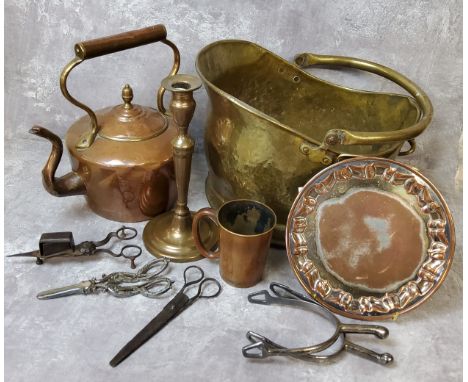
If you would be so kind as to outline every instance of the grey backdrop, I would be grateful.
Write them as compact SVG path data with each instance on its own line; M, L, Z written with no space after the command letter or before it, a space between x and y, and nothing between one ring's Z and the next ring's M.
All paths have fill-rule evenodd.
M186 377L215 380L302 379L313 376L330 380L375 378L377 369L381 380L436 380L444 377L461 378L462 210L462 1L333 1L188 1L6 0L5 10L5 253L33 249L41 232L73 229L78 240L94 238L113 228L113 224L92 214L81 198L58 199L48 195L41 187L40 171L49 151L49 144L26 133L33 124L40 124L64 136L67 127L83 113L62 98L58 84L59 73L72 56L75 42L161 23L166 25L169 39L178 44L182 57L181 72L195 73L194 62L197 52L208 43L224 38L237 38L253 41L286 58L303 51L360 57L381 63L399 71L418 83L431 98L435 111L433 123L418 140L417 152L403 160L418 168L438 186L453 211L459 239L453 267L444 285L427 304L395 323L387 323L392 332L390 341L369 344L394 353L398 363L386 370L348 354L331 366L308 365L292 360L258 363L247 362L240 355L244 332L259 320L268 325L263 313L244 304L247 291L226 287L218 305L210 303L205 313L192 313L202 321L211 314L216 314L216 329L200 322L193 328L188 317L174 324L174 332L161 333L160 342L163 352L157 353L158 343L149 345L116 372L106 365L112 353L166 302L144 305L141 299L117 302L104 296L80 298L48 304L33 299L38 290L108 271L116 261L86 262L68 266L64 263L38 268L26 261L6 261L5 268L5 356L7 380L127 380L133 377L145 380L158 376L176 380ZM161 43L94 59L81 65L70 75L69 88L72 94L95 109L119 103L121 87L128 82L134 89L136 103L154 106L156 88L171 66L171 51ZM320 75L335 82L370 90L399 90L386 81L369 74L321 70ZM296 285L282 251L273 251L263 286L273 279ZM191 203L193 209L204 206L203 181L206 171L203 155L197 153L192 176ZM202 90L196 94L198 106L190 131L197 139L197 151L202 152L202 133L207 104L206 93ZM291 313L278 311L269 323L281 321L282 332L298 336L302 330L293 330L303 319L292 316L290 325L280 318ZM141 314L127 325L122 311ZM202 264L214 274L217 265L203 260ZM191 341L196 341L204 352L202 357ZM65 161L59 172L67 171L69 161Z

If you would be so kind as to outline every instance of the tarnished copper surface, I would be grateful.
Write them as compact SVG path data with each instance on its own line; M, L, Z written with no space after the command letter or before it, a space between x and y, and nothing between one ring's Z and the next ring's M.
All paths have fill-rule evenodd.
M317 209L316 222L316 235L317 251L326 269L341 281L349 285L374 292L390 291L404 282L412 278L421 264L426 250L424 221L402 200L390 193L376 189L356 189L347 191L343 196L329 199L321 204Z
M371 62L354 58L305 54L296 57L294 65L269 51L251 42L236 40L224 40L208 45L199 52L196 62L197 70L204 84L211 103L205 130L205 149L209 167L205 190L211 206L218 207L227 200L242 198L258 200L270 206L278 216L278 223L273 242L284 245L284 229L288 213L299 187L303 186L312 175L348 155L393 157L414 151L414 138L426 128L432 117L432 106L424 92L408 79L390 68ZM404 88L411 96L353 90L324 81L302 70L297 65L304 67L315 65L345 66L368 71L386 77ZM402 144L409 139L411 149L401 153Z
M223 280L236 287L245 288L253 286L259 282L262 278L269 250L273 229L276 223L276 217L272 209L261 203L250 200L234 200L226 203L217 210L210 208L203 208L195 214L192 227L193 235L197 247L200 253L205 257L213 259L219 258L220 274ZM200 226L204 219L209 219L219 227L219 236L216 249L211 249L202 243Z
M307 183L296 198L288 218L286 244L290 263L299 281L309 294L322 304L336 313L352 318L370 320L393 318L418 306L429 298L439 287L445 278L452 262L455 246L454 226L451 214L442 196L429 180L412 168L396 161L380 158L355 158L338 163L320 172ZM358 269L363 272L358 276L351 268L356 249L366 244L370 247L365 254L366 258L357 260ZM329 264L325 264L320 253L320 246L327 247ZM337 246L348 246L350 257L346 257ZM394 250L378 250L378 241ZM334 255L341 257L344 262L331 264ZM367 229L362 226L366 216L371 218ZM320 229L325 229L329 237L320 237ZM373 220L386 216L386 224ZM383 232L375 231L388 229L388 236ZM341 239L349 233L349 241ZM387 265L392 272L385 275ZM407 255L408 259L403 259L403 252ZM421 221L424 228L421 236ZM365 272L367 277L360 278ZM421 260L421 248L424 252Z
M73 104L80 108L88 114L90 121L90 129L82 135L76 145L77 148L84 149L89 148L93 143L101 127L98 122L96 113L88 106L79 101L70 94L67 85L67 80L69 75L72 70L86 60L124 50L144 45L151 43L160 42L168 46L172 49L174 56L174 60L170 75L176 74L180 66L180 55L176 45L166 39L167 33L164 25L159 24L154 26L110 36L82 42L75 44L74 50L76 55L64 68L60 76L60 88L65 98ZM157 102L159 110L163 113L165 113L163 102L164 89L160 87L158 93L158 98Z
M158 41L170 46L174 54L174 61L171 74L175 74L178 70L180 63L179 53L176 46L166 39L166 29L162 24L101 39L82 42L75 45L75 57L64 69L60 78L60 84L63 95L72 103L85 111L88 115L81 118L71 126L66 135L66 144L71 157L72 171L58 179L54 176L60 161L63 150L61 141L57 136L44 128L36 126L30 132L47 139L52 143L52 151L43 171L43 182L47 191L56 196L85 195L92 210L103 217L113 220L131 222L146 220L171 208L175 200L176 193L174 177L174 167L171 141L177 134L176 128L169 124L167 117L156 109L133 104L133 91L129 85L125 85L122 91L123 104L94 111L71 96L67 87L67 78L71 71L84 60ZM164 111L162 99L165 90L160 88L158 94L158 106Z

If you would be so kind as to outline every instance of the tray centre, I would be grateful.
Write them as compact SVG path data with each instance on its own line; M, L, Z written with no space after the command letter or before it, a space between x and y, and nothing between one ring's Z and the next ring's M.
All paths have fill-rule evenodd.
M317 250L326 269L346 285L365 289L374 292L384 292L393 290L403 283L414 277L424 258L427 245L425 237L426 232L424 221L406 201L392 193L371 188L356 188L339 197L330 199L322 203L317 210L316 223Z

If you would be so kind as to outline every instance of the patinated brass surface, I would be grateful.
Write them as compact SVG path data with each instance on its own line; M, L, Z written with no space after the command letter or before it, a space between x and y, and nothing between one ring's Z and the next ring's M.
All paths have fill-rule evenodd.
M171 122L177 129L177 136L171 141L173 152L177 191L177 200L175 209L152 219L145 227L143 235L143 240L148 251L155 256L168 258L177 262L185 262L199 260L201 256L196 247L192 235L192 214L187 205L188 188L190 179L191 161L194 148L194 141L188 134L188 127L193 116L196 105L193 95L194 91L201 87L201 82L197 77L181 74L165 78L162 83L163 88L173 94L170 105ZM209 246L213 245L213 233L209 230L203 229L202 240Z
M296 64L301 66L320 65L346 66L372 72L390 79L409 92L411 96L353 90L321 80L254 43L236 40L225 40L208 45L198 54L196 66L211 101L211 110L208 116L205 132L205 149L210 171L206 182L206 193L211 206L218 207L227 200L245 198L258 200L272 207L279 218L274 243L284 243L284 227L288 212L299 187L303 186L311 176L325 167L346 157L360 155L390 157L411 153L415 147L414 138L426 128L432 117L432 106L426 94L407 78L389 68L371 62L353 58L304 54L295 57ZM411 149L401 152L404 141L409 141Z
M441 194L430 181L413 168L392 160L381 158L364 158L360 157L334 164L316 175L305 185L294 202L288 218L286 243L288 257L292 268L302 286L318 302L334 312L350 318L369 320L379 320L393 318L417 307L429 298L442 284L451 266L455 247L455 234L452 216ZM344 215L349 214L345 200L357 190L379 190L398 199L423 222L422 259L408 278L408 266L397 257L401 254L382 251L380 261L374 261L375 253L362 251L352 264L342 255L349 266L354 266L362 271L361 277L351 280L348 270L331 271L320 254L321 237L317 227L321 225L320 212L326 204L334 199L340 204ZM390 248L407 247L414 251L414 243L402 233L395 215L406 216L395 208L388 212L388 205L373 205L373 211L363 211L364 217L374 219L371 229L377 231L378 240ZM335 234L337 244L349 242L349 247L356 246L355 251L373 243L366 241L352 229L345 232L341 227ZM369 281L379 275L391 281L391 286L383 286ZM387 229L378 224L382 213L386 213ZM385 275L388 268L393 268L401 274ZM413 231L414 241L419 241L419 232ZM382 256L386 257L387 267L382 268ZM333 256L341 256L336 250ZM402 227L408 222L401 221ZM360 221L352 221L358 226ZM353 249L349 248L350 256Z
M62 143L59 137L42 127L35 126L30 132L48 139L52 144L52 151L43 171L43 182L47 191L55 196L86 195L89 205L94 212L106 218L117 221L130 222L146 220L171 208L175 200L175 188L171 141L177 134L175 126L170 126L166 116L154 108L140 106L132 103L133 91L129 85L125 85L122 91L123 104L95 111L75 99L69 94L66 83L70 71L84 60L158 41L170 46L174 54L174 62L170 74L175 74L178 70L180 63L179 53L174 44L166 40L166 29L162 24L109 37L79 43L75 45L76 56L63 70L60 80L61 91L70 102L84 110L87 114L72 125L66 135L66 143L71 158L72 172L58 178L54 177L63 152ZM164 111L163 98L164 90L161 86L158 92L158 106Z

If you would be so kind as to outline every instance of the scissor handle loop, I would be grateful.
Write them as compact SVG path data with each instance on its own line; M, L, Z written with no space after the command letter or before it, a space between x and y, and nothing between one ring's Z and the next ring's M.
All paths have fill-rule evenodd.
M216 297L221 293L222 289L221 285L218 280L217 280L213 278L204 278L199 285L197 293L195 297L196 298L212 298ZM204 291L204 286L208 283L212 283L216 285L216 288L212 292L205 294Z
M135 259L139 257L142 253L142 248L136 245L125 245L127 246L123 246L120 252L121 253L116 256L117 257L121 256L131 261L131 268L134 269L136 268ZM131 253L133 252L135 254L126 254L126 252L130 252ZM136 253L132 251L136 249Z
M114 257L123 257L131 261L131 268L134 269L136 268L135 261L135 259L139 257L142 253L142 248L136 245L126 245L121 248L121 249L119 253L115 253L109 249L101 248L97 249L95 253L106 253ZM127 254L128 252L132 253L134 254ZM135 251L136 248L136 253Z
M187 287L198 283L203 280L204 276L204 271L199 267L194 265L192 266L188 266L184 271L184 284L181 291L185 290ZM196 273L194 272L188 272L192 269L196 269L199 272L200 276L190 281L188 281L189 275L189 273Z
M121 248L121 249L120 253L116 254L112 252L110 253L112 253L114 257L119 257L121 256L128 259L134 259L138 257L142 254L142 249L140 246L136 245L126 245ZM134 251L132 250L136 250L135 254L131 254ZM129 255L128 253L129 251L130 253Z
M137 235L137 231L135 228L126 226L122 226L122 227L118 229L115 233L116 237L120 239L121 240L130 240L136 237Z
M120 240L130 240L136 237L137 235L137 231L134 227L123 226L114 232L110 232L103 240L91 242L97 247L98 247L102 246L106 244L114 237L118 238Z

